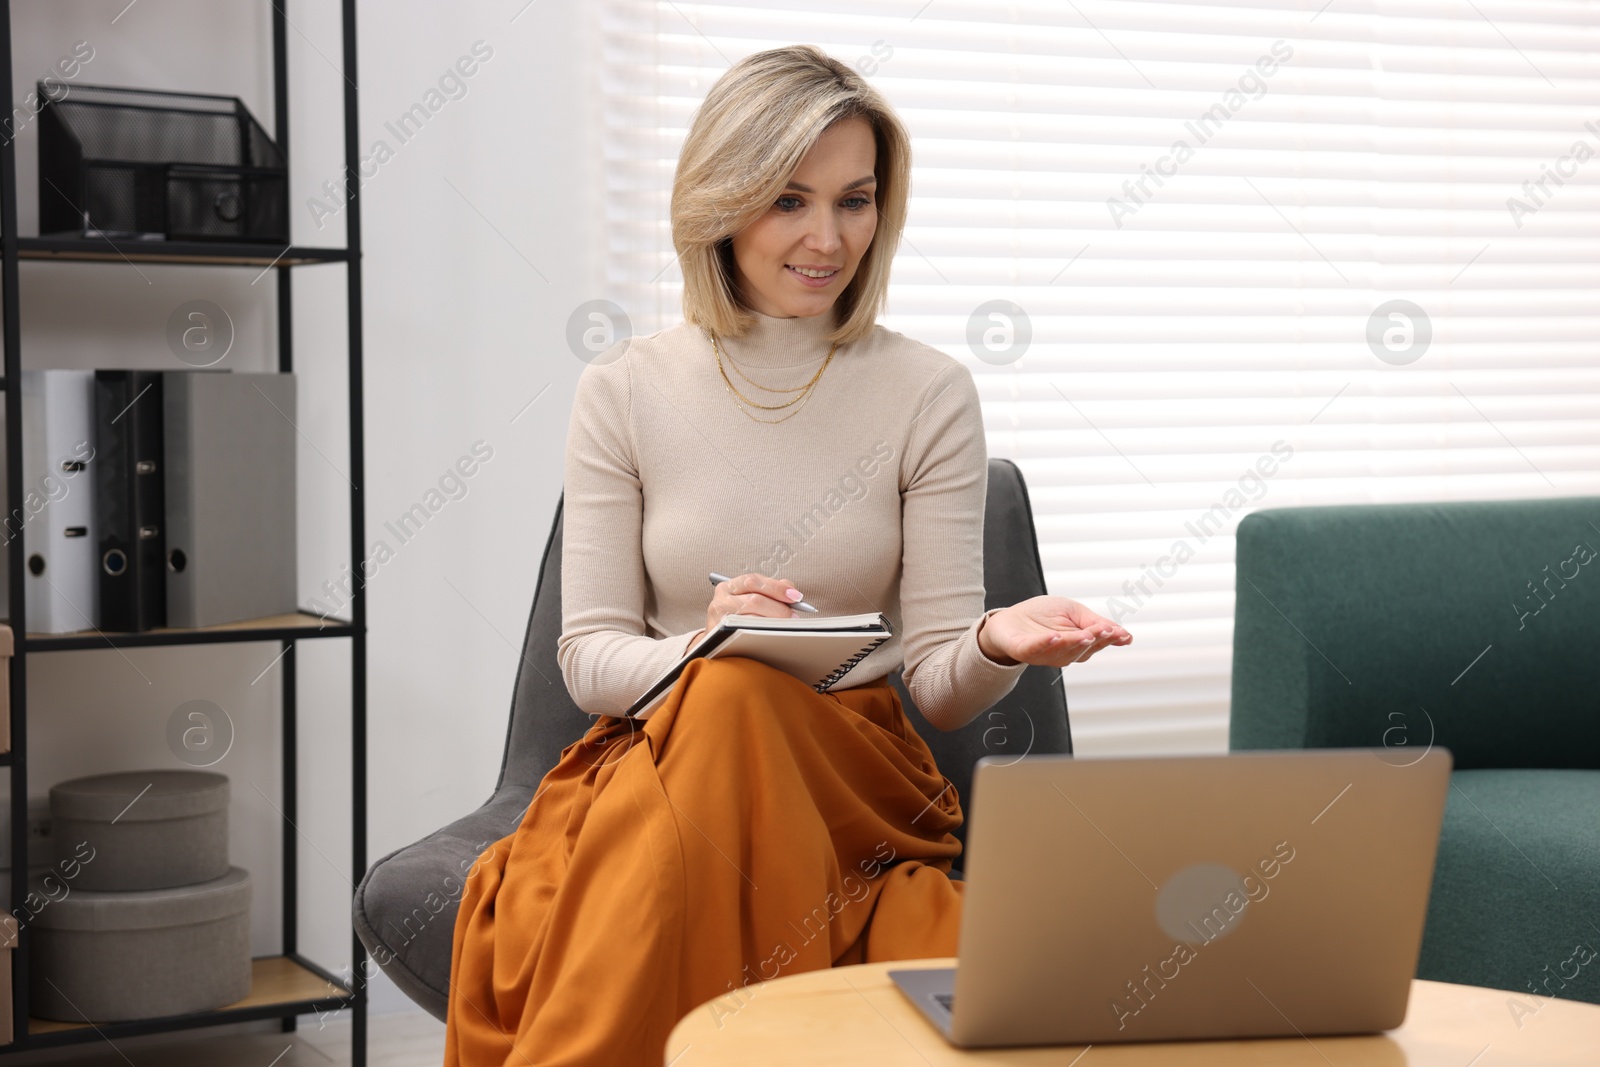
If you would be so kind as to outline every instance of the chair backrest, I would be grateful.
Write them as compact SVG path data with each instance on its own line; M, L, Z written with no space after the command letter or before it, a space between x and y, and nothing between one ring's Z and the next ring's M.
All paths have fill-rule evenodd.
M560 589L563 495L546 545L514 690L509 728L496 795L509 790L528 797L558 760L561 750L582 735L594 720L571 701L555 655L561 627ZM1029 667L1008 696L962 729L946 732L934 728L916 709L896 670L890 677L916 729L929 745L938 766L955 787L970 822L972 772L976 760L985 755L1020 758L1025 753L1071 753L1071 743L1064 690L1055 669ZM1010 460L990 459L984 530L986 610L1047 593L1025 482L1019 469ZM965 846L965 824L955 832Z
M1451 749L1456 768L1600 768L1600 496L1549 499L1354 505L1265 509L1245 517L1237 529L1230 747L1235 749L1367 746L1424 746L1431 741Z

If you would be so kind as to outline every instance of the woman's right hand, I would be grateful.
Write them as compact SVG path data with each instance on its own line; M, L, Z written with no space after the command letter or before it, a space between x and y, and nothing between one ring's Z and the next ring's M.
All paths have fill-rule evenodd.
M794 618L800 614L789 605L804 598L788 579L777 579L759 574L748 573L733 577L716 585L707 613L706 634L718 626L725 615L733 613L781 618Z

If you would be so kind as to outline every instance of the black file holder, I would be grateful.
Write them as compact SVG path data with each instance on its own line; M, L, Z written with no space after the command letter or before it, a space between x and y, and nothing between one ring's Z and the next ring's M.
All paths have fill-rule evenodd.
M56 86L53 98L42 81L36 88L44 103L39 112L40 233L132 239L256 241L282 245L288 244L287 166L283 155L238 97L83 85Z
M98 538L99 627L108 631L139 632L166 625L166 545L163 371L101 370L95 371L95 431L97 450L94 464Z

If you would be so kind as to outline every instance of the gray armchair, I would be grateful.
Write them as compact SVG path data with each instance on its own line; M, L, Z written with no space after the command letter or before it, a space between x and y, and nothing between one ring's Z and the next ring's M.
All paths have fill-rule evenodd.
M581 737L594 720L573 703L563 683L555 652L561 627L560 593L562 506L560 501L544 554L513 695L509 728L498 783L490 799L474 812L372 864L353 895L353 923L359 937L382 969L402 991L440 1020L445 1020L453 931L464 875L485 847L515 831L542 778L556 763L562 748ZM979 757L1072 752L1064 691L1053 668L1028 668L1008 696L961 730L944 732L930 726L917 710L896 671L890 678L919 734L926 740L942 773L954 784L969 820L972 807L970 788L974 764ZM990 459L984 535L986 611L1047 592L1025 483L1019 469L1010 460ZM964 825L954 832L965 847Z

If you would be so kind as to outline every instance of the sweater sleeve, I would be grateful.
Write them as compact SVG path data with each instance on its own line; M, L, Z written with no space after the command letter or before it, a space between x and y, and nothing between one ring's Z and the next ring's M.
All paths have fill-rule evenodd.
M575 394L564 460L561 586L562 628L556 655L573 703L591 715L619 715L686 652L694 632L658 637L645 636L644 609L646 582L642 545L643 497L631 426L631 367L625 350L619 358L604 354L581 372Z
M983 534L988 462L979 395L969 370L957 363L931 383L918 405L907 446L908 478L902 493L902 574L901 585L903 681L915 704L934 727L949 731L968 724L1012 690L1027 664L1001 665L983 654L976 637L985 619L999 609L984 611Z

